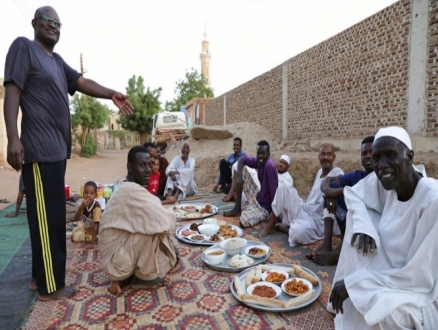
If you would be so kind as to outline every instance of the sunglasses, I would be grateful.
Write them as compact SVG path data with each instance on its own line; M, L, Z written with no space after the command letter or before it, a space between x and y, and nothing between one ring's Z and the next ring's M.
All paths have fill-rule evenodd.
M48 24L53 23L53 25L59 29L61 28L62 24L62 23L55 19L52 19L51 17L44 15L38 17L36 18L40 18L42 19Z

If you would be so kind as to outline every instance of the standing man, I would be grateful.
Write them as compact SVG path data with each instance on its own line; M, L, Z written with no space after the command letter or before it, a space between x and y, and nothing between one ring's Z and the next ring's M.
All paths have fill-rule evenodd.
M237 162L239 158L247 155L242 149L242 142L241 138L237 137L233 139L233 148L234 152L228 156L227 160L223 159L220 160L219 167L220 174L219 174L217 182L213 189L214 192L219 193L219 185L223 193L228 194L230 191L232 180L232 166ZM223 200L228 201L234 198L234 196L230 196L226 195Z
M394 126L379 129L375 137L372 149L374 172L359 182L353 187L345 187L344 192L346 203L349 210L344 242L334 279L328 307L336 312L335 325L336 329L437 329L438 321L438 265L437 261L438 249L438 183L435 179L424 177L414 169L413 162L414 153L409 135L403 128Z
M181 150L182 156L176 156L169 165L166 170L167 180L165 189L166 193L165 197L169 197L173 196L176 200L184 200L186 196L190 196L195 194L197 190L197 186L194 179L195 161L193 157L189 157L190 147L188 143L184 143Z
M4 83L5 87L4 114L8 139L7 156L8 163L17 171L22 171L27 200L27 211L32 249L32 282L38 286L39 300L64 300L73 296L77 290L65 286L66 242L65 220L66 216L64 185L64 177L66 169L66 161L71 155L71 129L68 94L72 95L78 91L94 97L112 99L115 105L126 115L133 114L133 107L127 100L128 96L102 86L93 81L83 77L69 66L53 49L60 39L61 23L57 13L52 7L42 7L36 10L34 18L31 23L34 30L34 41L20 36L13 42L6 58ZM21 140L18 134L17 121L19 106L22 111L22 119Z
M267 141L262 140L258 142L256 149L257 154L257 158L245 156L239 159L237 163L237 172L235 172L233 180L236 182L236 204L232 210L224 212L224 216L229 217L235 217L240 216L240 222L242 226L247 227L253 226L267 219L271 210L271 204L278 186L278 178L276 166L270 157L270 147ZM242 190L249 202L248 207L242 211L241 202L242 204Z
M286 182L279 185L272 203L272 211L268 225L266 227L258 237L263 237L274 232L277 229L289 234L289 245L292 247L298 244L310 244L322 238L324 226L323 217L323 205L324 199L320 188L321 182L325 177L343 174L341 169L333 166L336 157L334 144L325 143L320 146L318 156L321 166L318 171L311 191L305 203L300 197L297 191L293 186ZM280 214L282 214L282 223L277 224L277 220Z
M162 155L166 152L164 150L163 152L161 148L158 144L156 147L157 156L159 160L159 168L160 178L158 192L159 195L164 196L165 192L166 180L167 182L166 170L169 164L168 160Z

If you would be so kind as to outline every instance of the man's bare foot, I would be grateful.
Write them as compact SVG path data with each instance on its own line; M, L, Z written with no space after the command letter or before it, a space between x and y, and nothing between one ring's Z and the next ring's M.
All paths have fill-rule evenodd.
M274 234L276 231L275 227L267 226L266 226L262 232L257 236L260 237L264 237L270 234Z
M315 253L313 257L313 261L319 265L322 266L337 265L339 257L339 251L334 250L329 252L323 253Z
M236 200L235 195L235 194L230 193L228 194L225 196L224 195L223 201L225 202L234 201Z
M39 294L38 299L38 300L43 301L65 300L67 300L71 298L75 295L77 291L74 288L65 286L65 287L54 292L49 294Z
M276 224L275 227L275 229L283 232L288 234L289 233L289 229L290 227L283 224Z
M154 280L150 281L148 281L142 280L136 277L135 276L130 284L131 289L151 289L149 290L157 289L160 287L165 286L167 285L167 281L161 278L158 278Z
M240 217L241 215L241 208L235 206L233 209L226 211L224 211L223 216L228 217Z
M118 281L113 281L109 289L109 292L114 295L118 296L122 295L123 292L120 286L120 282Z
M321 246L315 250L311 252L307 253L306 253L305 257L310 260L314 260L314 256L317 254L324 254L332 251L332 247L321 245L323 246Z
M29 285L29 290L34 291L36 291L38 288L37 282L35 278L33 276Z

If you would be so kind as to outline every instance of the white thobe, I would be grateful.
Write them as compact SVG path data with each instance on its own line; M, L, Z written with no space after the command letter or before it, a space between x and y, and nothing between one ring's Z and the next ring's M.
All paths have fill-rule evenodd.
M336 316L335 321L336 329L438 329L438 259L438 180L423 177L418 183L413 196L407 202L400 202L395 191L385 191L376 175L372 173L353 187L344 187L344 194L348 208L346 233L343 246L334 279L334 283L343 278L350 297L343 302L344 313ZM352 248L350 242L354 233L364 233L375 239L378 251L365 257L357 252L357 244ZM327 308L332 311L331 303Z
M292 247L298 244L310 244L318 240L323 238L324 227L323 212L323 205L324 199L320 187L321 183L324 178L321 178L322 172L320 168L317 174L311 191L306 202L300 198L296 189L289 182L283 182L279 184L272 205L272 210L277 217L283 213L282 219L282 223L290 226L289 233L289 245ZM341 168L335 167L329 172L327 176L338 176L344 173ZM339 228L335 226L334 234L339 234Z
M181 157L182 156L176 156L168 166L165 171L167 178L165 192L169 189L175 190L175 188L179 189L183 193L179 193L178 200L183 200L186 196L190 196L195 194L197 190L197 186L194 179L195 159L189 156L185 164ZM176 179L174 182L169 175L169 171L177 170L180 173L176 175Z
M289 182L293 187L293 179L289 173L289 172L285 171L287 172L281 173L281 174L277 172L278 176L278 180L279 184L282 182Z

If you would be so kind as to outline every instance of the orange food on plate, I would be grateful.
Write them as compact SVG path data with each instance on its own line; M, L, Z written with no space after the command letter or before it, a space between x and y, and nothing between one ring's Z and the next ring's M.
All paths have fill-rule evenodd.
M309 289L309 287L301 281L296 279L292 279L292 280L287 283L286 282L285 288L288 293L297 295L302 294L308 291Z
M272 271L273 272L269 272L267 278L266 276L266 281L268 282L277 283L282 282L286 280L286 276L283 274Z
M272 298L276 296L276 293L274 289L266 285L259 285L253 288L252 295L256 295L261 297Z

